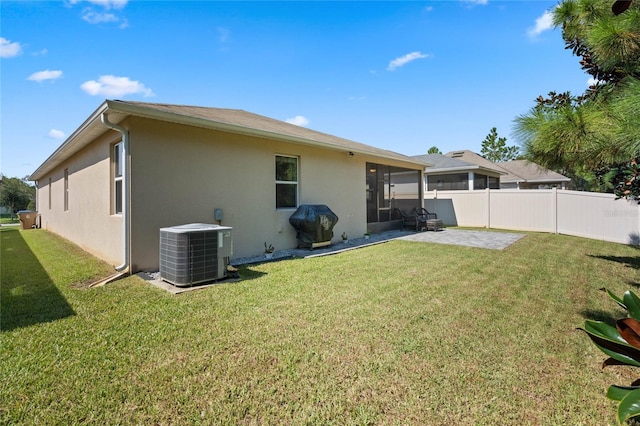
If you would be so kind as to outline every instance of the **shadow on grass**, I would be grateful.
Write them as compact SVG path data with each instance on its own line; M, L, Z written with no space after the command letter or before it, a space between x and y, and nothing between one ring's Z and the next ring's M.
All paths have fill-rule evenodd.
M615 327L616 320L617 320L626 316L625 312L617 312L609 310L610 311L591 309L588 309L580 311L580 315L589 320L601 321Z
M1 271L0 284L0 331L7 331L36 324L49 322L75 315L74 311L52 281L17 229L5 229L0 232L1 247L0 260Z
M261 271L257 271L252 269L251 270L249 266L243 266L239 268L239 276L242 281L250 280L259 278L265 275L266 275L266 273Z
M628 256L611 256L593 255L589 255L589 257L606 260L622 264L629 267L636 269L640 269L640 257Z

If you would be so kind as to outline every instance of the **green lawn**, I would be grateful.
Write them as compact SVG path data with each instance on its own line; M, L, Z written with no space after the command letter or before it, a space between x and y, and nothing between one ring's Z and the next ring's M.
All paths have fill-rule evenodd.
M249 424L583 425L615 424L615 404L604 397L610 383L630 384L637 376L630 367L600 367L604 357L578 328L586 317L610 319L623 314L599 289L605 285L617 293L640 286L640 252L633 247L564 236L531 233L505 251L397 241L320 258L289 260L241 268L242 281L172 296L133 276L97 289L85 289L87 281L109 273L111 268L44 230L1 229L0 424Z

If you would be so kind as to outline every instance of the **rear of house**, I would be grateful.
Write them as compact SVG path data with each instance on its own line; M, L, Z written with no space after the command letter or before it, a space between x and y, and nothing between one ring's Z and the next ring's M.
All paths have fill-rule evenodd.
M370 228L382 229L393 220L387 213L395 207L420 205L423 163L405 156L239 110L116 101L105 101L30 177L37 182L37 207L41 215L42 226L72 241L104 260L133 272L158 269L159 229L188 223L215 223L233 228L234 258L260 254L266 241L279 249L297 247L297 238L289 218L300 204L327 204L340 219L333 230L338 239L342 232L359 237ZM406 185L415 186L415 196L396 200L390 188L398 178Z

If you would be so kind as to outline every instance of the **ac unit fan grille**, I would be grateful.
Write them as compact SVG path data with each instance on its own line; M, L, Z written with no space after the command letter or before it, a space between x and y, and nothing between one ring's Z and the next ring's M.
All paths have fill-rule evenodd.
M222 278L225 271L221 271L222 262L226 264L226 258L222 259L219 252L219 238L223 238L219 230L211 230L187 232L172 232L165 230L160 231L160 274L163 279L176 285L190 285Z

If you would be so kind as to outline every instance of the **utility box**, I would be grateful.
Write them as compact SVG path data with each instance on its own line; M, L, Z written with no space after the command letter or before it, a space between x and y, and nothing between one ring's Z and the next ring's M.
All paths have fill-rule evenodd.
M331 210L327 205L301 205L289 219L290 224L296 229L298 242L298 247L311 249L330 245L333 234L333 228L338 221L338 217Z

